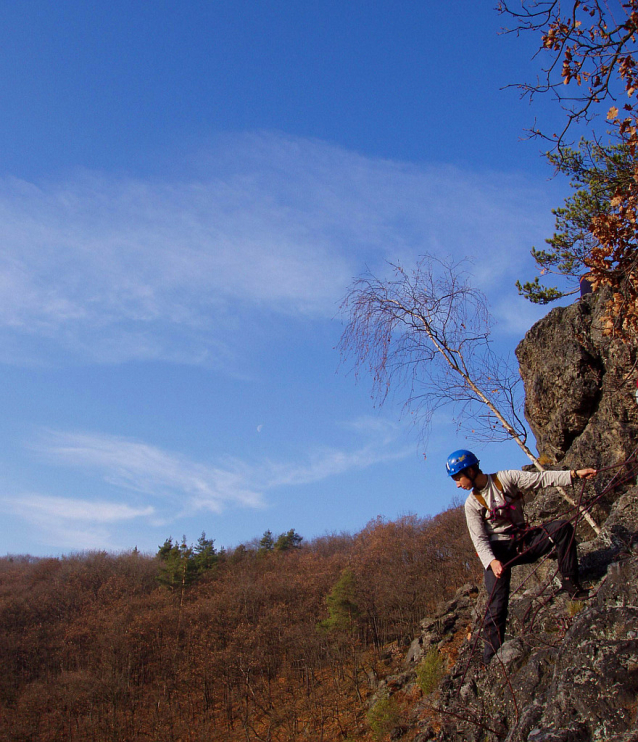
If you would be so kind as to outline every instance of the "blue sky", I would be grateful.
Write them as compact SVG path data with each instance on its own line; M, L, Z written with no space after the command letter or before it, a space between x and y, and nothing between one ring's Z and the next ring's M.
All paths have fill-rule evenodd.
M44 555L91 549L155 551L168 535L194 542L203 530L221 547L294 528L305 538L361 528L376 515L433 514L450 504L455 493L442 468L448 451L470 444L453 426L451 411L438 412L427 441L401 413L401 394L380 409L373 405L369 378L353 379L335 349L343 328L338 308L353 278L368 268L383 274L390 260L412 266L422 253L473 258L473 282L488 295L495 322L494 338L502 352L510 352L542 311L517 298L514 281L533 274L529 250L549 234L566 185L552 179L537 142L522 139L536 116L551 127L559 115L545 100L531 107L505 86L536 73L533 40L498 35L502 20L488 3L451 0L444 2L220 2L88 3L0 2L0 220L3 237L0 259L0 483L2 552ZM488 470L526 463L513 445L475 445Z

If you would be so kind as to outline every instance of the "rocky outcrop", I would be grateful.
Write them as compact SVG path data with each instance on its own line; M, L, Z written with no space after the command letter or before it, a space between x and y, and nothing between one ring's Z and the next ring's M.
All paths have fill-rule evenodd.
M579 526L581 575L593 595L588 602L572 602L557 589L555 561L515 569L506 643L486 669L480 662L481 648L478 634L487 598L482 587L466 586L435 616L424 622L407 655L403 683L415 682L420 664L434 651L445 657L448 671L442 683L410 708L410 739L456 742L502 740L509 742L638 742L638 492L635 463L611 469L630 457L638 445L638 405L635 398L636 350L604 336L599 323L605 295L591 295L568 307L555 309L531 329L517 350L526 393L526 416L535 435L542 460L564 469L590 465L606 470L584 497L597 499L595 515L602 528L597 537L587 525ZM532 521L541 521L565 511L565 503L554 489L541 492L525 507Z
M525 388L525 415L536 439L539 458L546 464L572 469L590 465L608 471L583 493L575 492L576 497L596 498L592 510L593 517L604 529L597 539L581 518L578 530L585 570L599 573L631 537L632 515L626 509L632 507L631 497L621 508L617 503L629 484L636 481L632 465L612 469L633 455L638 445L638 405L636 399L636 379L638 375L638 350L603 334L601 318L609 296L603 291L584 297L572 305L554 309L528 332L516 351ZM526 513L531 523L539 523L565 514L565 502L556 490L548 490L526 504ZM629 526L621 526L619 520L629 520Z
M607 576L596 587L596 595L587 604L570 602L562 595L540 597L524 594L513 601L516 626L512 626L512 637L503 646L488 668L483 668L472 655L470 642L465 646L453 671L444 681L434 704L439 711L439 730L431 739L460 741L504 739L508 742L572 740L618 742L638 741L638 725L636 719L636 699L638 695L638 557L632 556L610 565Z
M601 317L607 297L604 292L587 295L571 306L554 309L531 329L516 350L525 389L525 414L536 439L539 454L545 461L570 468L586 465L601 467L621 461L632 451L638 440L638 406L635 399L635 384L638 373L635 349L603 335Z

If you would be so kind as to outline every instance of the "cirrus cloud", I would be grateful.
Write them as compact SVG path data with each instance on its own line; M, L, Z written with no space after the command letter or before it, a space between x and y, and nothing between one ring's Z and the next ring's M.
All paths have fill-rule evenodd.
M11 178L0 179L0 222L3 232L3 250L0 259L0 338L4 362L165 360L228 367L237 359L239 334L248 343L255 316L275 316L291 320L332 318L349 282L366 266L380 270L384 260L411 261L423 253L480 256L475 275L480 286L515 295L512 284L527 261L527 249L547 228L551 200L547 190L532 186L522 177L497 173L474 173L447 166L421 166L370 158L321 142L267 134L228 138L199 158L198 170L181 179L144 179L87 172L53 182L34 184Z
M322 446L306 451L301 461L243 460L227 456L214 465L195 461L183 455L125 437L83 432L43 431L37 443L29 445L39 458L53 465L84 471L106 484L112 499L67 497L36 493L1 498L6 510L36 527L50 543L75 548L114 548L117 544L117 525L127 521L142 520L152 525L164 525L204 511L218 516L232 508L264 509L269 505L268 495L283 488L301 487L350 472L401 459L412 453L412 448L399 443L402 426L377 418L364 418L349 424L361 440L359 447L344 449Z

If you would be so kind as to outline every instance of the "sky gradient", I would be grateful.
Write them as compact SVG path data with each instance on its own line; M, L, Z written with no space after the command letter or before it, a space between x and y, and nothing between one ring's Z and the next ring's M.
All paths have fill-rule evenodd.
M455 493L442 468L449 450L473 445L489 470L526 464L513 445L475 445L456 430L451 411L438 412L428 438L403 415L401 392L380 409L373 405L370 379L353 375L336 350L343 327L340 305L352 280L367 269L384 276L391 261L410 267L423 253L472 259L472 282L488 295L494 320L494 341L507 354L544 312L517 297L514 281L534 272L529 250L552 232L552 211L567 193L524 132L539 117L551 128L559 115L546 100L529 107L509 85L536 73L533 40L498 34L503 21L487 2L249 2L61 3L0 1L0 220L3 238L0 253L0 483L2 552L47 555L90 549L154 551L168 536L195 542L202 531L226 548L293 528L307 539L333 532L360 530L371 518L434 514L452 503Z

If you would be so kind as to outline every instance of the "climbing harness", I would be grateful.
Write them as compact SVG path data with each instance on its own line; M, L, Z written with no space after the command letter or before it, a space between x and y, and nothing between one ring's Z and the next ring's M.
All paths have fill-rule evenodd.
M488 475L492 482L503 496L505 504L490 509L481 493L476 487L472 490L472 494L484 509L482 515L485 520L503 520L509 522L511 528L504 535L508 535L510 544L519 555L526 547L525 538L537 529L541 529L552 544L556 545L555 540L543 525L532 528L527 521L516 523L513 519L513 515L516 510L516 502L523 499L523 495L517 488L516 495L506 491L496 473Z
M484 509L483 516L484 520L495 520L499 519L508 521L515 528L520 528L522 524L518 524L513 521L513 512L517 509L513 503L524 498L520 491L513 495L505 490L496 473L488 475L492 482L503 496L504 500L504 504L490 509L478 488L474 487L472 493L475 498Z

